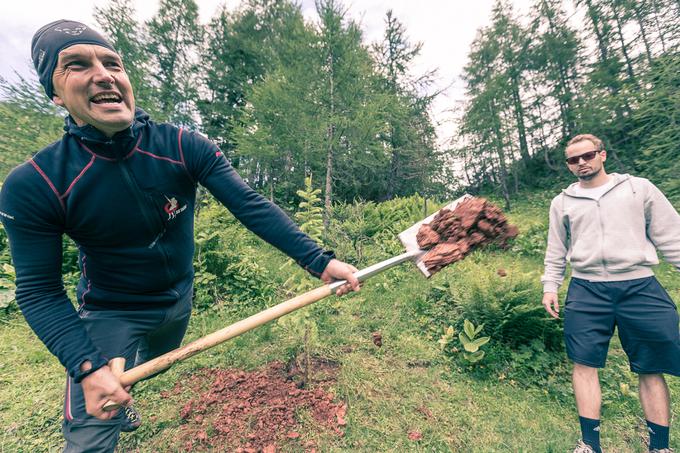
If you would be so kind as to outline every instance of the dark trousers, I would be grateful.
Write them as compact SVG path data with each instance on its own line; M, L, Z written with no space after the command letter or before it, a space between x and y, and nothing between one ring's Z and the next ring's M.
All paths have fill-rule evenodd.
M126 360L126 370L176 348L180 345L188 324L191 312L191 290L188 295L171 307L136 310L116 310L85 307L80 309L79 313L94 344L107 359L123 356ZM62 430L66 441L64 453L95 452L113 452L118 441L123 414L120 410L117 416L109 420L100 420L86 413L84 396L81 385L74 383L72 378L67 377L64 405L64 419Z

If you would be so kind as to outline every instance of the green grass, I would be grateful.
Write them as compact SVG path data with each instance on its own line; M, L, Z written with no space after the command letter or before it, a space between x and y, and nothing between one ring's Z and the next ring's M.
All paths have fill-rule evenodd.
M562 452L570 451L579 435L578 420L566 373L547 387L471 372L442 355L436 340L426 333L417 311L431 287L452 278L468 278L503 267L511 276L516 272L541 275L541 258L496 251L457 264L426 281L408 265L390 271L367 282L361 292L341 299L330 298L310 308L318 324L313 353L339 361L341 368L333 392L348 403L346 431L344 437L318 429L310 417L300 413L302 441L314 440L320 452ZM38 340L18 314L0 322L0 452L34 452L58 450L61 445L60 422L65 371ZM174 366L169 372L136 386L134 398L146 421L136 433L121 435L120 451L150 452L183 450L178 440L181 403L192 395L163 399L160 394L202 367L235 367L252 369L273 360L287 360L300 350L301 336L288 326L272 323ZM602 372L603 404L602 442L607 452L643 452L644 418L636 397L622 393L620 383L628 383L633 391L638 387L617 340L613 340L607 368ZM193 315L186 341L200 337L240 319L226 310L212 310ZM543 196L521 202L510 214L525 232L528 225L544 222L548 198ZM661 265L656 274L677 301L680 296L680 276L669 266ZM680 382L669 376L672 398L680 396ZM384 345L379 349L372 343L371 332L381 331ZM422 432L421 441L408 440L410 431ZM269 260L272 272L282 263L278 258ZM290 443L282 451L301 451ZM672 439L672 447L680 449L680 441Z

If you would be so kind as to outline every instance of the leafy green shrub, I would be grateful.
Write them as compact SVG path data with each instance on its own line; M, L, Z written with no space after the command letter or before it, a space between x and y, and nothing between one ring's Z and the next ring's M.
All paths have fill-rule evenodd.
M463 331L459 333L458 338L463 348L462 354L464 359L470 364L474 364L483 359L485 355L485 351L479 349L489 342L491 338L487 336L483 337L478 336L484 327L483 323L477 326L465 318ZM460 351L457 347L453 346L455 338L455 329L450 325L446 330L445 334L438 341L443 351L449 350L451 352L456 353Z
M560 370L564 361L561 323L555 321L548 317L541 304L542 290L536 275L512 271L500 273L488 264L491 259L483 257L480 253L476 253L456 265L455 271L444 273L445 280L432 288L418 308L420 318L432 337L439 340L453 331L465 332L466 338L460 338L462 348L472 343L481 336L493 339L485 348L484 371L477 367L474 372L493 373L538 383L550 379L556 370ZM444 353L460 365L470 361L461 361L460 347L444 347Z
M330 225L327 237L330 246L345 260L363 265L372 262L403 253L403 246L398 238L398 234L423 218L425 201L422 197L416 195L409 197L397 198L381 203L371 202L335 205L333 209L333 220ZM438 209L439 205L429 202L428 207L428 214Z
M561 327L547 316L540 302L542 295L542 289L534 277L521 275L509 277L502 277L485 272L477 275L477 279L466 282L467 287L462 299L450 297L450 292L440 299L440 303L457 306L460 316L454 324L457 328L463 328L465 318L485 325L485 333L501 343L513 347L529 344L535 339L543 341L549 350L559 350L561 343ZM449 291L459 291L453 282L449 287Z
M62 239L62 279L69 296L74 304L76 300L75 290L81 275L81 272L79 264L79 250L74 241L65 235Z
M460 332L459 337L461 343L465 351L463 355L466 360L471 363L475 363L481 360L485 356L485 351L479 349L490 341L490 336L478 337L484 327L484 323L476 326L466 318L464 321L464 328L463 332Z
M519 255L528 257L541 258L544 256L547 242L547 238L548 226L541 224L533 224L525 231L520 231L520 233L514 240L511 247L512 252Z
M15 299L15 273L14 268L11 264L7 235L1 222L0 224L0 309L6 314L18 308Z
M0 272L0 308L6 313L13 311L17 308L15 297L15 291L16 287L14 282L16 277L14 267L7 263L3 263Z
M263 244L261 240L249 232L228 213L224 208L211 198L205 198L196 223L196 250L194 262L195 272L195 291L194 306L199 310L215 307L216 302L228 310L245 314L262 309L274 299L276 286L268 269L262 264L265 259L259 247Z

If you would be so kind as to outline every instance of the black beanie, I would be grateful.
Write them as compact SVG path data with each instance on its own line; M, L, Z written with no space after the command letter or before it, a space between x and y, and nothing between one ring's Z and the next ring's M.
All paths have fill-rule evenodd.
M33 37L31 47L31 56L40 81L48 97L52 100L53 94L52 76L57 63L60 51L75 44L93 44L107 48L117 53L113 47L101 34L79 22L62 19L48 24L40 28Z

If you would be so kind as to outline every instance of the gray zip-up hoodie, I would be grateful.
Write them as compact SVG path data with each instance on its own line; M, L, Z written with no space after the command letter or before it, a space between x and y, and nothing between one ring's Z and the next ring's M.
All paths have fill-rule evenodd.
M571 264L572 276L592 281L620 281L653 276L651 266L658 264L657 248L668 261L680 270L680 216L661 191L647 179L628 175L612 173L613 186L597 200L576 194L573 190L577 183L571 185L552 200L550 209L548 242L545 258L545 272L541 279L545 292L556 292L563 281L567 260Z

